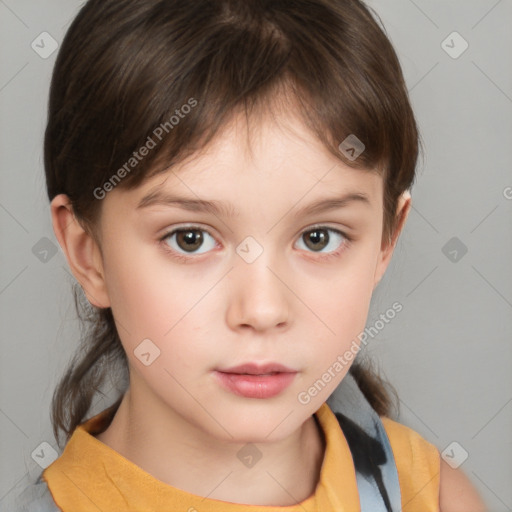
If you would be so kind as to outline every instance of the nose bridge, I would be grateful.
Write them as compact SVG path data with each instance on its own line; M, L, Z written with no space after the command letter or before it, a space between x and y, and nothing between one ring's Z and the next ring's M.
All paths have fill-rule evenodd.
M236 276L244 284L243 289L251 288L252 295L273 295L280 291L276 289L282 287L282 283L274 276L275 268L279 267L278 262L278 255L276 250L270 247L270 237L266 237L263 243L259 242L252 237L248 237L237 247L238 260L236 264Z
M258 242L254 237L247 237L237 248L237 257L232 276L233 281L230 293L230 308L232 313L231 318L238 325L243 324L250 325L257 329L271 328L288 320L289 309L287 288L284 284L285 279L279 275L279 257L276 250L270 249L270 245ZM266 242L271 238L266 237Z

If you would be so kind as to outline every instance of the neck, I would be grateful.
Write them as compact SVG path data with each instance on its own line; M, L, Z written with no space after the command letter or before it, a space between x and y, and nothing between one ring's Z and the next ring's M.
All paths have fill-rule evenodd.
M242 464L236 453L248 443L236 443L219 440L192 426L181 415L167 414L162 418L156 408L132 395L128 389L109 427L96 438L113 449L151 475L164 483L193 494L227 502L266 506L289 506L300 502L314 494L320 475L325 449L325 439L314 416L309 417L296 432L284 439L257 445L257 449L261 452L261 459L252 466Z

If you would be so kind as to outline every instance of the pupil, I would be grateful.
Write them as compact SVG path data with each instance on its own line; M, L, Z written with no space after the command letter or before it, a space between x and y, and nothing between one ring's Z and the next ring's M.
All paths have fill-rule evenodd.
M309 248L314 249L319 249L318 244L322 245L321 249L327 245L329 241L329 237L325 230L315 230L309 232L309 236L306 237L306 244ZM310 241L314 242L311 244L308 242Z
M202 236L201 231L197 230L188 230L184 231L179 231L177 234L177 242L181 248L187 251L192 251L199 248L202 242Z

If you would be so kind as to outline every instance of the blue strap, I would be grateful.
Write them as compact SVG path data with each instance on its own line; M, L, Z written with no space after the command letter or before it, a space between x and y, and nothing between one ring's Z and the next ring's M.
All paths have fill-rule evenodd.
M327 403L335 415L345 436L353 457L360 502L361 512L399 512L401 508L401 494L395 460L388 437L379 416L369 403L359 387L353 376L348 372L340 384L328 399Z

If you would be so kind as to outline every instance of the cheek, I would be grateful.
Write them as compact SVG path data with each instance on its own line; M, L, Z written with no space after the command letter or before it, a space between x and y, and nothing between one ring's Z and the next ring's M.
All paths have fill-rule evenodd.
M129 358L140 366L140 362L134 361L134 352L144 339L149 339L159 348L160 354L153 364L183 374L191 374L193 369L192 364L201 360L202 355L207 356L208 339L192 343L207 316L205 310L211 299L201 300L210 287L203 281L193 277L193 270L180 271L162 256L156 254L154 249L135 248L124 244L122 252L118 247L112 247L106 259L105 271L108 291L111 302L111 306L121 340Z
M332 288L330 299L324 308L319 308L319 315L325 322L325 327L324 332L327 336L325 338L331 347L341 349L349 345L352 340L356 338L359 333L363 331L366 323L371 299L371 293L368 289L361 286L361 282L352 287L347 285L337 290Z
M173 288L165 285L163 276L159 275L158 267L143 258L137 257L137 253L132 252L130 259L115 251L111 253L112 258L106 271L106 282L112 310L116 319L123 324L124 330L133 334L137 332L144 337L158 332L157 325L162 329L171 322L170 314L173 309L168 300ZM154 329L151 333L143 331L151 326L147 324L150 318ZM147 264L142 263L146 260Z
M119 244L111 244L110 250L105 253L105 279L113 313L120 328L118 329L121 336L129 335L133 342L140 341L145 338L160 337L172 327L176 316L181 310L182 286L176 278L171 281L170 267L164 268L161 261L155 257L155 251L146 249L140 244L130 244L125 241L122 248Z
M359 344L358 335L363 332L365 327L373 291L374 265L375 259L373 253L360 251L352 256L350 261L346 260L340 267L340 271L321 287L317 283L314 289L311 281L309 291L303 288L303 296L310 298L306 302L311 309L304 313L312 317L309 323L318 325L315 331L318 342L317 346L322 346L321 356L318 352L310 355L322 365L346 351L354 340Z

